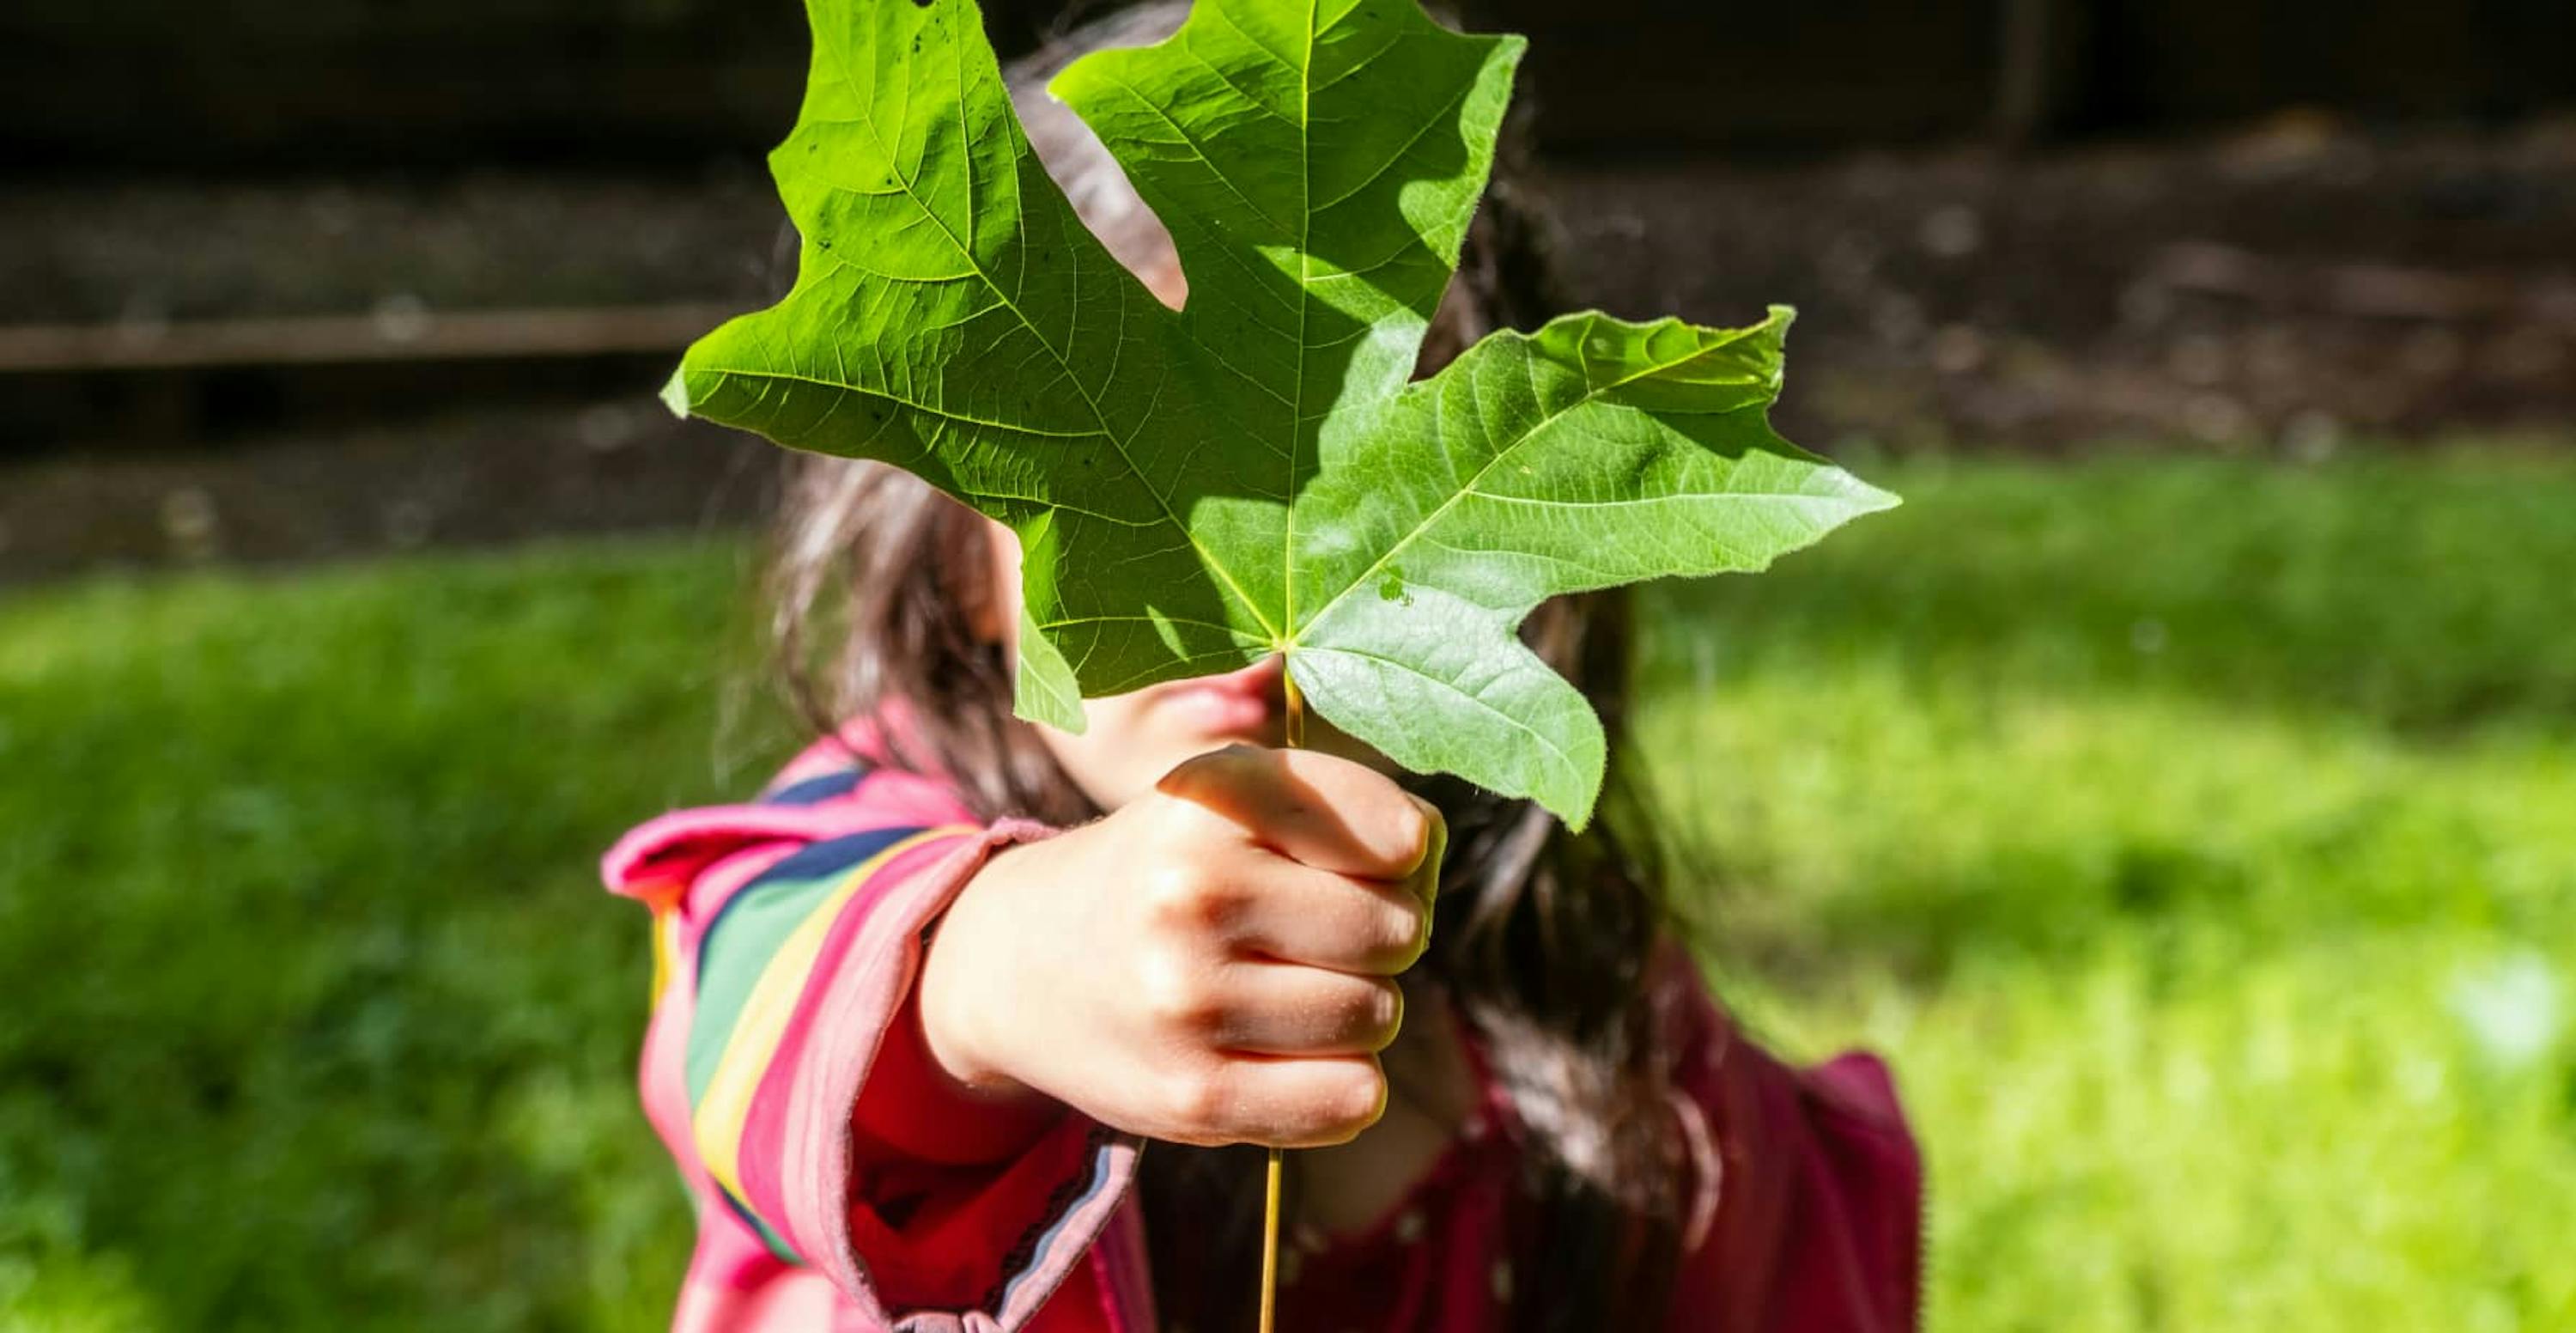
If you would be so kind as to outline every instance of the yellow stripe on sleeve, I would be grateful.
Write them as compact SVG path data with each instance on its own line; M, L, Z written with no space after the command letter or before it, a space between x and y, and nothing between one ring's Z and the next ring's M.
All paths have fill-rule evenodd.
M715 1072L699 1100L692 1118L692 1131L703 1162L714 1179L737 1199L743 1198L739 1178L739 1155L744 1128L756 1093L802 997L825 940L849 899L890 861L925 843L975 832L969 826L930 829L895 844L846 873L844 881L800 923L765 966L729 1036Z

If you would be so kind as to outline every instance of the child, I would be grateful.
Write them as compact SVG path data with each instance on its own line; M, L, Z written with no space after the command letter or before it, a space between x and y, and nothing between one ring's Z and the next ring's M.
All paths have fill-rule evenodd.
M1593 698L1612 734L1613 778L1594 828L1575 836L1537 808L1445 781L1407 779L1323 726L1288 752L1279 663L1092 702L1080 737L1014 721L1010 705L1018 581L1011 535L898 471L820 458L800 465L773 584L784 660L829 733L752 804L672 814L637 829L607 857L608 882L654 908L658 1004L644 1050L643 1100L698 1198L700 1238L675 1321L682 1330L1226 1331L1251 1328L1257 1291L1261 1157L1257 1144L1292 1146L1279 1320L1286 1330L1897 1330L1916 1321L1920 1166L1882 1066L1864 1055L1794 1072L1734 1032L1664 928L1651 833L1619 773L1629 630L1617 595L1558 599L1531 619L1529 640ZM1088 223L1167 302L1186 297L1168 238L1079 120L1032 92L1017 97L1033 142ZM1542 311L1507 182L1489 203L1425 361ZM1168 34L1180 5L1131 12L1017 73L1031 91L1075 49ZM829 680L800 669L821 647Z

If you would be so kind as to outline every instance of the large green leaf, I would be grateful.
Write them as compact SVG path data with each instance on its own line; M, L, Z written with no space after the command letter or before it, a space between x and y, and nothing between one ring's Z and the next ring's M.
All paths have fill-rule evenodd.
M1523 41L1445 30L1409 0L1204 0L1163 44L1087 56L1053 85L1100 135L1173 235L1189 284L1186 310L1167 311L1083 228L1032 153L967 0L809 0L816 45L802 119L771 165L803 240L799 283L778 307L730 322L692 348L668 395L674 406L807 450L883 459L911 470L1017 530L1027 553L1021 712L1078 726L1078 701L1281 655L1312 708L1397 761L1539 800L1577 824L1587 818L1605 765L1601 727L1584 700L1518 642L1517 625L1546 596L1661 576L1752 569L1894 499L1780 440L1767 426L1788 312L1739 332L1573 315L1530 335L1496 334L1430 381L1407 383L1484 187Z

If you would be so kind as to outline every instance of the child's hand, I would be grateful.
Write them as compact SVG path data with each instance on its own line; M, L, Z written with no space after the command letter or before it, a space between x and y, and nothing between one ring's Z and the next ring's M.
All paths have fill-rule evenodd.
M1195 758L1172 770L1153 792L1092 825L999 855L963 892L938 930L921 979L920 1008L929 1049L942 1067L969 1087L997 1094L1043 1093L1113 1126L1164 1141L1312 1146L1348 1141L1382 1114L1386 1087L1376 1056L1395 1037L1403 998L1394 980L1425 950L1443 830L1437 811L1373 770L1326 754L1236 747Z

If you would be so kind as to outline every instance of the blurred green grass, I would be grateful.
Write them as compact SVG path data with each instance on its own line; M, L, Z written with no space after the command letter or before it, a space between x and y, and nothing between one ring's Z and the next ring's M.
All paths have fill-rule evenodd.
M1691 906L1725 992L1765 1033L1802 1054L1865 1040L1893 1056L1934 1163L1934 1326L1955 1330L2576 1327L2576 1039L2576 459L2489 449L2302 468L2141 456L2067 465L1924 461L1876 469L1910 501L1762 577L1654 589L1642 735L1692 873ZM595 890L591 858L637 816L751 786L792 737L751 695L738 547L700 542L590 546L297 574L93 582L0 601L0 1019L0 1328L660 1328L686 1251L685 1209L629 1091L647 964L639 915Z
M1960 1330L2576 1329L2576 1046L2567 1033L2576 930L2576 465L2486 454L2367 460L2312 472L2132 457L2069 469L1992 463L1896 470L1909 507L1787 562L1774 577L1657 588L1647 620L1661 626L1640 730L1708 888L1699 913L1728 996L1776 1039L1812 1055L1856 1039L1893 1054L1934 1168L1933 1327Z

